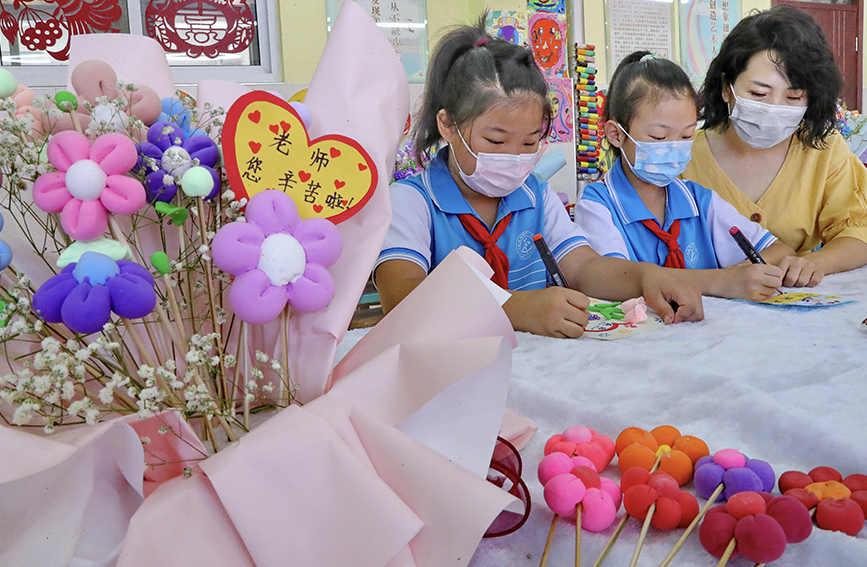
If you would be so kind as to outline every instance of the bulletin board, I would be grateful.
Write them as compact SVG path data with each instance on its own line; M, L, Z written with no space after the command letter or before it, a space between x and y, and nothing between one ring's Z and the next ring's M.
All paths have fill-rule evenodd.
M674 59L674 18L671 0L666 1L648 0L606 0L605 5L606 35L607 34L609 79L614 70L623 58L637 50L646 50L669 59Z
M355 0L373 19L384 33L400 58L406 71L409 82L420 83L425 82L428 59L427 12L426 0ZM326 0L326 16L327 30L329 34L344 0Z

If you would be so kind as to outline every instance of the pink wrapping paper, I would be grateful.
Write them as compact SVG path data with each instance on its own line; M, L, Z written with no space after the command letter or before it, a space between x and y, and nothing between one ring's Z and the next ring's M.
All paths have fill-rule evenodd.
M357 140L369 153L378 170L379 180L372 198L358 214L338 225L344 242L342 257L329 269L335 281L337 293L326 310L310 314L294 313L290 320L290 373L300 386L299 401L308 402L326 391L337 344L344 336L384 240L391 218L388 184L393 172L395 158L409 111L409 92L405 71L386 37L367 13L354 2L344 2L303 102L313 114L308 130L312 139L325 134L341 134Z
M165 497L185 485L212 510L224 510L232 529L223 521L163 531L158 560L165 565L210 565L220 557L206 551L188 564L162 550L182 547L190 540L213 538L205 529L213 526L226 536L220 544L240 538L235 554L247 553L258 567L284 565L287 557L304 566L405 567L433 567L445 564L466 565L492 519L514 499L459 462L489 461L502 414L510 377L512 329L485 284L456 251L412 294L420 300L403 303L367 335L373 337L350 352L358 367L343 375L330 392L303 406L286 409L201 465L210 484L179 477L163 484L145 502L130 526L119 567L142 567L154 565L146 544L159 518L193 517L185 500ZM464 324L463 306L447 300L462 293L479 300L472 316L499 322L500 334L479 328L470 336L454 339L452 329L442 326L424 336L424 342L415 342L419 305L440 305L457 324ZM485 435L468 434L467 427L450 427L451 422L465 424L482 416L474 427ZM394 337L406 337L411 342L390 344ZM436 447L444 447L452 454L442 455Z

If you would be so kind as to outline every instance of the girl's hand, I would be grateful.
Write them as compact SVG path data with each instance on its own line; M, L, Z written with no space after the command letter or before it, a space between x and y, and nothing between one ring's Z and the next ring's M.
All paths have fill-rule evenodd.
M642 294L646 302L663 320L666 324L677 323L685 321L698 321L704 319L701 293L693 286L680 281L657 266L647 265L641 279Z
M588 312L589 300L584 294L568 288L552 287L540 290L512 291L512 296L503 306L515 330L528 332L539 335L561 338L576 338L581 336L588 321Z
M725 287L725 292L722 296L732 298L760 301L771 297L783 283L784 270L779 267L768 264L739 264L719 271L721 276L730 280Z
M782 285L788 287L813 287L820 283L824 276L824 273L820 267L807 258L795 256L785 256L776 264L784 273Z

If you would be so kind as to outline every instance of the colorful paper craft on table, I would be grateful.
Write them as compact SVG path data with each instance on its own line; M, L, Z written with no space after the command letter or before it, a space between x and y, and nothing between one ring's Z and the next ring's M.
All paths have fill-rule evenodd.
M632 323L627 321L618 303L605 302L594 298L590 298L590 310L588 324L585 328L583 336L596 339L611 340L623 338L665 326L663 320L653 311L648 309L646 313L647 319L641 322Z
M552 122L552 127L547 139L550 142L566 142L570 143L574 141L573 88L571 79L548 79L549 85L549 97L551 100L554 116Z
M515 45L528 45L528 33L527 35L528 24L527 13L523 11L490 11L486 21L486 28L493 37L504 40Z
M530 28L531 46L537 63L542 70L544 75L549 78L563 78L569 76L567 70L566 21L565 14L557 14L545 12L537 12L530 17Z
M768 306L788 308L821 308L842 305L855 302L854 301L835 296L830 296L813 293L803 292L779 292L766 300L750 302Z
M325 135L311 141L301 117L290 104L264 91L254 91L239 98L229 110L223 130L224 157L228 178L237 198L250 198L267 189L276 189L290 195L296 203L301 219L316 217L329 219L336 224L349 218L361 209L373 194L378 178L376 166L365 149L355 140L339 135Z
M565 14L566 0L528 0L527 4L530 11L544 12Z

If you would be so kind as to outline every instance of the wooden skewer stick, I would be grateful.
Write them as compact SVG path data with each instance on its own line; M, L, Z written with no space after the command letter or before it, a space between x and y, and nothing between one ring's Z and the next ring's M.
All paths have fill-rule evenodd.
M613 545L619 537L625 526L626 521L631 517L629 514L625 514L620 521L617 527L606 543L597 559L593 565L593 567L600 567L610 552ZM664 453L659 451L655 462L649 472L653 473L657 470L661 463L661 460Z
M540 567L545 567L548 557L550 550L551 545L555 532L557 523L559 519L559 515L555 514L553 518L541 560Z
M673 559L676 554L677 554L691 532L715 502L717 498L724 488L724 484L720 483L709 498L696 517L690 524L681 536L673 548L665 558L659 567L666 567Z
M582 504L579 502L576 506L576 532L575 563L575 567L581 567L581 535L582 529L581 524Z
M643 546L645 538L649 529L656 507L655 501L649 508L641 530L639 538L631 560L629 566L630 567L635 567L638 561L639 555Z
M606 543L599 556L593 565L593 567L600 567L609 553L615 542L624 529L626 521L631 517L629 514L625 514L622 518L614 532Z
M717 567L724 567L727 563L729 559L734 551L737 543L735 538L732 538L729 543L720 560Z

